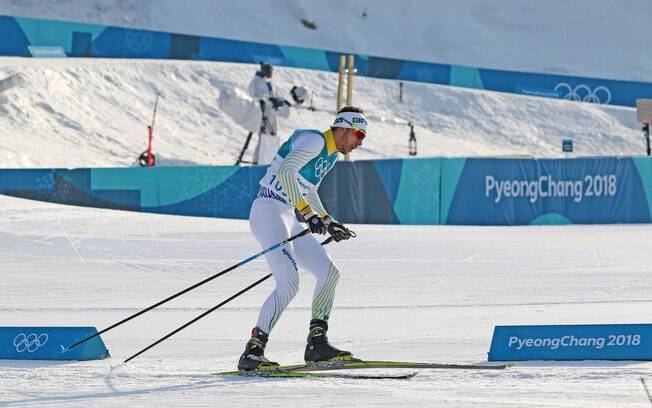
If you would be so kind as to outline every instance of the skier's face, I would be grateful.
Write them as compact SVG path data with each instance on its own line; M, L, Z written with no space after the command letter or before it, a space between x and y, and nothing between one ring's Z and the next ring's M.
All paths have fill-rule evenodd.
M353 129L346 129L344 136L344 141L341 152L345 154L349 153L360 146L361 146L365 135L361 130Z

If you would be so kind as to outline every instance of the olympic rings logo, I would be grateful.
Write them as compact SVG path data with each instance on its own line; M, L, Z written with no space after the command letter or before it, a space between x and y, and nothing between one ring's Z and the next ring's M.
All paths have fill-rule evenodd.
M46 344L48 340L48 336L45 332L39 335L35 333L26 334L24 333L20 333L13 339L13 344L17 352L22 352L26 351L31 353L35 351Z
M323 178L324 175L328 172L330 167L330 163L326 160L325 161L321 156L315 164L315 176L319 179Z
M604 86L599 86L593 89L583 83L574 87L566 83L560 83L555 86L554 90L558 92L564 99L576 101L588 102L602 104L609 104L612 97L610 90Z
M145 31L139 30L127 30L125 38L125 46L130 50L136 53L143 53L148 51L152 49L153 41L153 37L151 33Z

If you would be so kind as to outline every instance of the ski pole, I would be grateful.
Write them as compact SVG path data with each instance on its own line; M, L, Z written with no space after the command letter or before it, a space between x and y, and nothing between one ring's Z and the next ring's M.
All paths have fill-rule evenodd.
M67 347L61 346L63 352L67 351L87 341L127 322L165 303L190 291L208 282L233 270L249 262L290 242L309 233L310 229L306 229L301 232L264 250L228 268L193 285L164 299L108 327L73 344Z
M217 305L209 309L185 324L179 327L166 335L128 358L111 369L113 370L135 358L141 354L157 345L175 334L196 322L211 313L217 309L263 282L273 275L270 273L262 278L243 289ZM331 236L320 244L323 246L328 244L335 238Z
M648 389L644 378L640 378L640 380L644 388L651 405L652 405L652 396L650 393Z
M227 299L188 322L180 327L169 333L155 342L128 358L118 365L111 369L112 370L126 363L170 337L204 317L225 304L238 297L249 290L263 282L273 275L270 273L252 284L241 290Z

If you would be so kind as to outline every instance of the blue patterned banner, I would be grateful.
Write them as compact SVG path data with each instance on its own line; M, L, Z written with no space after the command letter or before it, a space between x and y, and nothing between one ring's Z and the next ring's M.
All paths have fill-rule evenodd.
M70 350L65 350L70 345L97 332L96 328L92 327L0 327L0 359L31 360L93 360L109 358L109 353L99 335L94 338Z
M13 56L29 56L28 46L60 46L69 57L131 58L200 60L246 63L268 62L280 66L314 69L338 72L340 53L314 49L143 30L69 22L0 16L0 55ZM356 54L357 74L369 77L423 82L545 97L614 105L635 106L636 98L652 98L652 83L486 69L482 68L394 59Z
M543 360L570 361L575 360L652 360L652 324L600 324L598 325L559 325L537 326L495 326L494 333L489 354L489 361L520 361Z
M647 223L651 221L645 184L633 159L629 158L605 158L535 160L531 159L444 159L442 171L445 179L442 183L442 222L447 224L478 225L581 224L626 223Z
M652 193L652 159L647 157L627 158L606 157L578 159L462 159L436 158L338 162L322 183L319 193L325 206L337 220L349 223L439 225L519 225L542 224L651 223ZM259 181L266 171L266 166L243 167L224 166L220 167L182 167L67 169L14 169L0 170L0 194L64 204L167 214L225 218L247 219L252 202L259 188Z

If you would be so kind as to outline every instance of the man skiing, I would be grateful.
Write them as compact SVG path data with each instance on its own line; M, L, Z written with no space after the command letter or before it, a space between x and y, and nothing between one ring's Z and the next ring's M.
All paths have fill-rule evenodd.
M337 349L329 344L326 334L336 286L340 275L339 270L314 234L330 234L337 242L351 238L354 233L328 215L321 202L317 190L323 178L335 165L338 152L346 154L360 146L366 135L367 122L362 110L355 107L345 107L339 111L329 130L325 131L299 129L281 146L266 173L260 181L260 189L252 205L249 221L254 236L264 249L304 230L305 226L298 222L294 210L298 211L307 223L312 234L299 238L281 250L273 251L265 256L276 282L276 287L263 304L255 327L238 364L238 370L276 369L280 364L267 359L264 354L269 334L285 309L297 292L299 285L298 268L305 268L317 278L312 303L312 315L304 358L306 362L348 360L353 358L350 352Z

